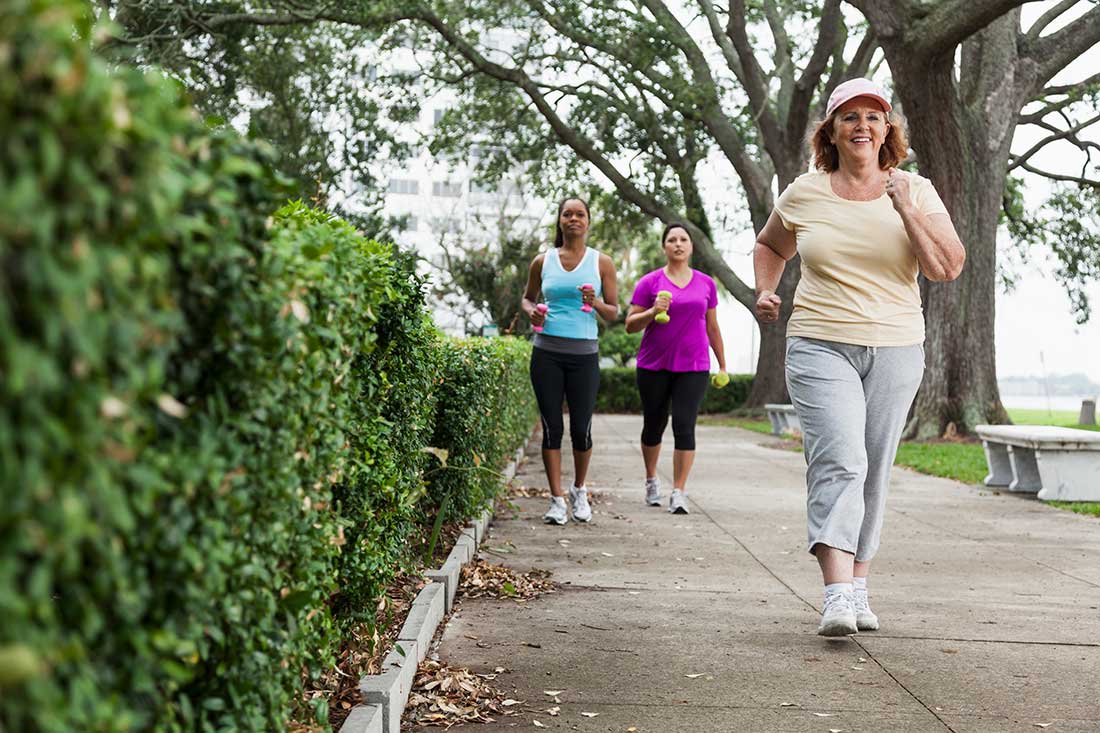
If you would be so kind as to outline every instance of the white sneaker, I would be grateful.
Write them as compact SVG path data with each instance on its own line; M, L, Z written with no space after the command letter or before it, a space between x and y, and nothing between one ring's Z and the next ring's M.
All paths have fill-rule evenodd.
M660 491L660 482L658 478L646 479L646 490L645 503L650 506L660 506L661 502Z
M674 514L688 514L689 512L686 502L686 496L682 490L674 489L671 494L668 511Z
M563 497L556 497L552 496L550 500L550 505L547 511L543 516L543 522L547 524L566 525L568 518L565 502Z
M861 631L877 630L880 628L878 618L869 607L869 600L867 591L854 591L853 603L857 628Z
M592 511L588 500L588 496L586 487L579 487L571 486L569 490L569 494L572 511L573 519L580 522L589 522L592 517Z
M830 637L844 636L858 632L855 609L851 595L844 593L831 593L826 596L821 621L817 631L819 635Z

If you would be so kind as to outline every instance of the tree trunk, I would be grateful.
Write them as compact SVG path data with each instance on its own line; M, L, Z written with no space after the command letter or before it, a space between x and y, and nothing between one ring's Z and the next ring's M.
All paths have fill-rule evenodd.
M996 238L1012 134L1020 107L1013 89L1015 30L1012 13L981 32L964 53L964 76L956 86L953 54L932 59L923 65L905 61L891 65L895 84L910 124L912 148L917 152L921 173L931 179L945 202L968 253L962 276L950 283L922 283L926 325L926 372L905 437L923 439L939 437L954 428L961 433L970 433L977 424L1008 422L997 387L994 334L996 266ZM977 70L968 76L965 65Z
M778 322L771 324L762 324L757 321L760 334L760 347L754 380L745 404L746 407L760 407L769 403L789 403L790 399L787 391L785 379L785 351L787 323L793 308L793 299L800 277L801 259L797 256L788 262L777 291L782 301Z
M786 263L777 292L782 301L778 321L773 324L762 324L757 321L760 337L760 346L753 383L744 407L758 408L770 403L790 403L785 378L785 360L787 324L793 310L793 300L801 275L801 259L797 255ZM792 181L806 169L808 158L808 146L801 145L790 149L790 156L781 160L773 160L778 176L778 189L781 194ZM769 197L766 210L753 211L754 229L759 233L769 217L774 204ZM749 307L749 311L755 316L755 307Z

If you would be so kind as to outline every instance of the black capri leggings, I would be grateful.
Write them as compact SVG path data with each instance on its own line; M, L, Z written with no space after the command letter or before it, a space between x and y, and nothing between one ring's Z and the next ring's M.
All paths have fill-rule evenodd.
M656 446L661 444L663 434L668 422L670 407L671 411L675 450L695 450L695 428L697 415L704 397L709 376L708 371L676 372L661 370L657 371L637 368L636 379L642 402L644 420L641 440L644 446Z
M563 418L563 399L568 403L572 446L574 451L587 451L592 447L591 426L600 379L599 354L571 354L554 352L535 347L532 352L530 367L531 380L539 407L543 430L542 449L560 450L564 431Z

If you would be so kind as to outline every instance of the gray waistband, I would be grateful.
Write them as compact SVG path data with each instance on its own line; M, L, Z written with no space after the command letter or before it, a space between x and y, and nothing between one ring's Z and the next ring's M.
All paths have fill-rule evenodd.
M598 339L577 339L560 337L537 333L534 336L533 345L538 348L552 352L581 355L598 353Z

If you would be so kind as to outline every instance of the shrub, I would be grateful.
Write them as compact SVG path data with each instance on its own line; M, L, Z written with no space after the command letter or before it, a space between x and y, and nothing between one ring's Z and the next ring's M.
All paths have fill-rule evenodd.
M466 472L439 472L428 496L423 474L431 459L421 448L447 440L458 466L475 456L494 467L533 424L533 399L526 384L525 345L512 342L445 343L426 319L421 283L407 257L361 237L348 224L297 203L278 208L286 193L266 147L202 127L181 101L177 86L124 68L111 72L89 52L83 3L15 1L0 8L0 225L0 489L0 728L22 731L252 731L282 729L305 676L329 666L341 629L370 615L386 582L407 559L409 545L446 490L455 519L483 504L493 485ZM450 401L445 412L436 405L437 393Z
M529 378L530 345L527 341L509 337L487 339L452 340L445 351L444 363L438 391L438 410L433 445L448 451L448 468L432 472L430 506L443 508L445 520L474 515L490 503L500 484L499 475L493 469L499 467L530 433L538 415Z
M642 407L635 379L635 370L631 368L610 367L601 369L601 379L596 408L597 412L620 413L641 413ZM708 385L700 412L704 414L727 413L742 406L747 398L752 382L752 375L730 375L730 382L724 389L717 389Z

